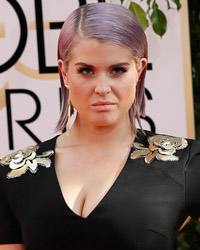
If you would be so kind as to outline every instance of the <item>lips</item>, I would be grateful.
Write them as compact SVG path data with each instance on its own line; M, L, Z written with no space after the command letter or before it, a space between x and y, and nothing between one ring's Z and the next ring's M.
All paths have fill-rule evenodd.
M92 103L92 106L96 106L107 105L114 105L115 103L108 101L99 101Z
M97 102L93 102L91 105L92 108L98 111L108 111L115 107L116 103L109 101L95 101Z

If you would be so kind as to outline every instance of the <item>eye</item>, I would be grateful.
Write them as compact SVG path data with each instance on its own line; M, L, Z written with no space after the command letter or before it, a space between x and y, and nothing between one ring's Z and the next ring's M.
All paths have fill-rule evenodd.
M128 69L124 67L116 67L112 69L111 74L112 75L119 75L124 73L128 71Z
M95 74L94 73L92 69L88 67L82 67L78 69L77 72L78 74L87 75L85 76L91 75Z

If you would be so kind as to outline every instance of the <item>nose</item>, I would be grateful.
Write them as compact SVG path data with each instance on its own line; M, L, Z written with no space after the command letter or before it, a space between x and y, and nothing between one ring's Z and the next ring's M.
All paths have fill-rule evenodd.
M107 77L104 75L102 76L100 76L97 80L96 78L95 93L96 93L100 95L106 95L106 94L111 92L111 88L109 82L109 80L105 78Z

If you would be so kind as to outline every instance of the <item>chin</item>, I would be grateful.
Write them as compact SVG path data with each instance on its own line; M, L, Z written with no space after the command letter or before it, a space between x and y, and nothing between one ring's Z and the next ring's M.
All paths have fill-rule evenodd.
M110 117L104 118L106 117L101 117L103 118L100 118L92 120L92 123L97 127L107 127L112 126L116 124L117 124L117 119L114 119Z
M128 112L127 110L127 113L109 112L103 112L96 114L92 114L89 116L88 117L91 123L93 123L94 126L105 127L111 127L117 125L121 122L127 119L128 116L129 118Z

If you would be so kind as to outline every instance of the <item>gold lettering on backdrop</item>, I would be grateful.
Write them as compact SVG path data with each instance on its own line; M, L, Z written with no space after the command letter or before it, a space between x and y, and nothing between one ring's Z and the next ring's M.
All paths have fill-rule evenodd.
M0 38L4 38L5 36L5 27L4 23L0 23Z
M48 74L44 73L39 73L38 71L31 68L25 65L19 61L18 60L14 66L16 70L23 74L32 78L40 79L44 80L51 79L57 79L59 78L59 74L57 73L52 73Z
M59 22L63 22L61 21L55 20L57 21L43 21L43 29L50 29L50 23L54 23L57 22L55 23ZM30 30L36 30L36 22L35 21L31 21L30 20L29 25Z
M0 110L4 108L5 106L6 108L6 104L5 91L7 89L9 89L9 86L8 81L0 90Z
M36 30L36 22L34 21L30 22L29 21L29 26L30 30ZM44 21L43 24L43 29L50 29L50 22L48 21Z

